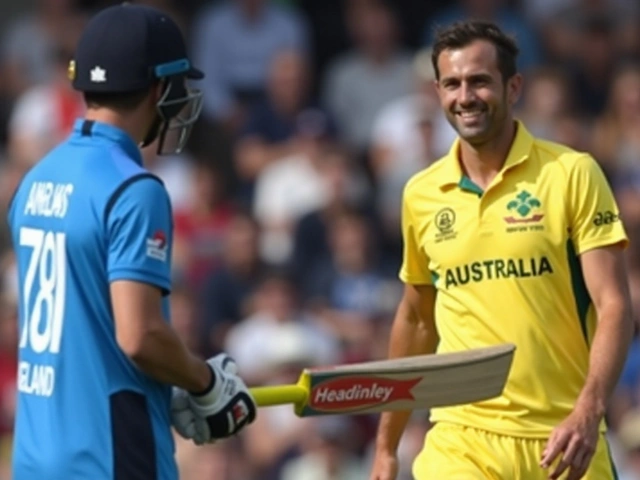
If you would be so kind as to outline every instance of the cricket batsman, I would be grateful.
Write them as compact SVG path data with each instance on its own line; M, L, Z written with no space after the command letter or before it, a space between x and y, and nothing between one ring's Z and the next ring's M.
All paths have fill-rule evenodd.
M17 412L12 472L14 480L174 480L178 478L171 427L199 444L234 435L255 419L256 405L243 381L235 375L233 362L224 354L204 362L188 350L171 327L168 316L171 287L172 215L168 194L161 181L144 168L140 149L157 141L159 154L182 149L201 110L202 93L189 87L186 80L204 77L190 62L181 33L172 19L154 8L125 4L104 9L88 22L68 72L75 88L85 94L87 117L77 120L72 134L26 173L11 203L8 218L17 261L19 281L19 361ZM167 139L176 139L171 149Z

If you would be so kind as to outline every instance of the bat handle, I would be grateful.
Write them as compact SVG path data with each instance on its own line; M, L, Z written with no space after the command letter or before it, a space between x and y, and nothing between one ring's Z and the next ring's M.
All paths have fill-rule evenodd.
M292 385L280 385L256 387L250 388L250 392L258 406L262 407L286 404L302 405L306 401L307 393L305 389L297 385L290 384Z

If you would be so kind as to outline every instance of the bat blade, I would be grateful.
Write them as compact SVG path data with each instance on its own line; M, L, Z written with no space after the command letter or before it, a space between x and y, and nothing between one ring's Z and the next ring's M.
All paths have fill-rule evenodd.
M295 407L295 413L299 416L338 414L365 414L386 411L427 409L439 406L466 404L496 397L502 393L512 364L515 346L509 343L495 346L450 353L414 356L395 359L317 368L303 370L297 385L281 385L251 388L251 391L259 407L292 403Z

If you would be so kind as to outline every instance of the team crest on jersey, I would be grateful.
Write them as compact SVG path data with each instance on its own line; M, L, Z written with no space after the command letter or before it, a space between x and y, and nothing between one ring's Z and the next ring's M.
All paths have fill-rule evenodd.
M454 228L455 227L456 215L454 211L449 207L445 207L437 212L434 219L434 223L438 231L436 234L436 243L456 238L457 234Z
M157 230L151 238L147 239L147 256L154 259L164 262L167 258L167 241L166 234L161 230Z
M507 203L506 208L509 214L503 218L507 225L507 233L518 232L523 232L539 230L545 229L540 223L544 217L542 210L542 204L540 200L526 190L523 190Z

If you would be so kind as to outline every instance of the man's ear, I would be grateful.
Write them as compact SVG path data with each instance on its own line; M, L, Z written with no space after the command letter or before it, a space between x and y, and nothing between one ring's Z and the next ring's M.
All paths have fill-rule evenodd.
M506 88L507 90L507 97L509 105L515 105L520 98L522 93L524 80L522 74L516 72L507 82Z

